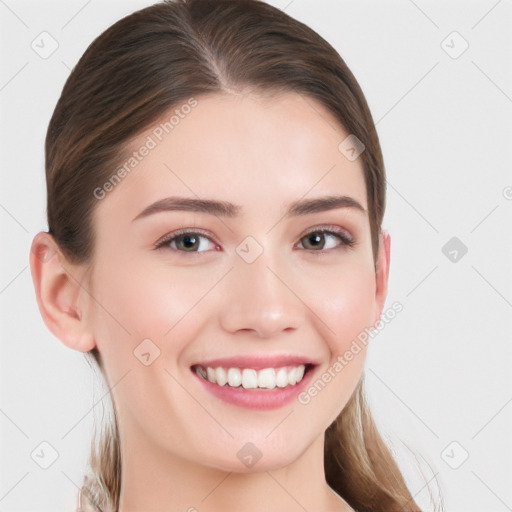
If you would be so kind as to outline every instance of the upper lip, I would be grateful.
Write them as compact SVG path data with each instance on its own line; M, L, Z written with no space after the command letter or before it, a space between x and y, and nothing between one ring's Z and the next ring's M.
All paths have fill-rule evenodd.
M194 364L193 366L198 366L214 368L220 367L227 368L248 368L258 370L268 368L278 368L287 366L314 365L318 364L310 358L298 355L253 355L225 357L202 361Z

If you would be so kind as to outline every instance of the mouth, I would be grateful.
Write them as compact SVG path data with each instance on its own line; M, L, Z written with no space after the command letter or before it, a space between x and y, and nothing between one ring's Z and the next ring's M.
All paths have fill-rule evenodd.
M314 370L318 365L300 358L278 358L273 360L263 359L224 359L191 365L190 369L203 389L223 402L228 404L250 409L263 410L280 408L292 402L309 384L313 378Z
M276 388L284 389L295 385L301 382L306 374L312 369L313 365L308 363L297 365L265 368L261 369L232 367L193 365L191 369L200 377L212 384L234 388L243 388L244 390L259 389L272 390Z

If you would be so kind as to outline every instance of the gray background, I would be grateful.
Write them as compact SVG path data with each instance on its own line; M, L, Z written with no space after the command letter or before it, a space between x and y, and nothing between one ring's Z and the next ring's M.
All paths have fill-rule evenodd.
M512 317L511 241L512 186L511 161L512 68L511 64L512 8L511 1L340 1L274 0L269 2L314 28L340 52L362 86L377 125L388 175L388 202L384 225L393 238L388 306L398 300L405 308L371 343L366 367L368 395L380 430L393 447L415 499L427 510L432 510L424 478L430 481L434 498L441 491L447 512L500 512L512 509L512 389L510 376ZM101 421L104 390L80 353L67 349L47 331L36 306L28 263L29 246L35 233L46 228L43 142L47 125L69 71L95 36L124 15L153 2L133 1L69 0L65 2L0 0L1 32L0 102L1 108L1 175L0 204L1 248L0 299L1 310L0 475L0 511L72 511L76 506L76 494L84 472L94 417ZM52 449L42 442L49 443L59 456L46 470L39 465L51 462ZM35 51L50 51L53 39L59 46L47 59ZM443 248L452 237L457 237L454 247Z

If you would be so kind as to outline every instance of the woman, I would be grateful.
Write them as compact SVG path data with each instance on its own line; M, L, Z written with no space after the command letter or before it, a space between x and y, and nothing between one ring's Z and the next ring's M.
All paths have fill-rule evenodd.
M48 328L66 345L91 357L106 376L114 406L114 423L91 455L91 476L84 481L78 510L118 511L156 510L221 511L233 510L418 511L398 467L376 429L364 398L363 383L366 343L355 343L378 322L386 301L391 237L380 228L385 206L385 172L377 134L363 92L337 52L314 31L275 8L255 0L180 0L155 4L115 23L91 44L67 80L48 128L46 147L48 231L37 234L32 244L31 269L40 312Z

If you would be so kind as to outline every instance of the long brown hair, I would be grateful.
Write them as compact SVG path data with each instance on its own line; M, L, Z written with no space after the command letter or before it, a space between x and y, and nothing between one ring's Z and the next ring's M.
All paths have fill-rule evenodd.
M131 140L173 107L204 95L249 89L264 93L295 92L318 101L329 110L349 134L355 135L366 147L360 156L365 178L374 259L376 263L381 225L385 207L385 171L379 141L370 111L358 83L336 50L313 30L276 8L258 0L177 0L162 2L136 12L120 20L93 41L69 76L49 124L46 141L47 210L49 230L66 257L73 263L91 262L94 247L93 212L99 196L93 192L109 181L125 155ZM420 511L405 483L398 466L376 428L366 402L362 379L343 411L327 430L325 444L325 470L327 483L358 512ZM92 480L84 482L91 500L104 510L118 510L121 476L121 456L116 413L113 407L114 416L100 438L99 447L92 441L90 461ZM104 372L101 355L96 348L85 355Z

